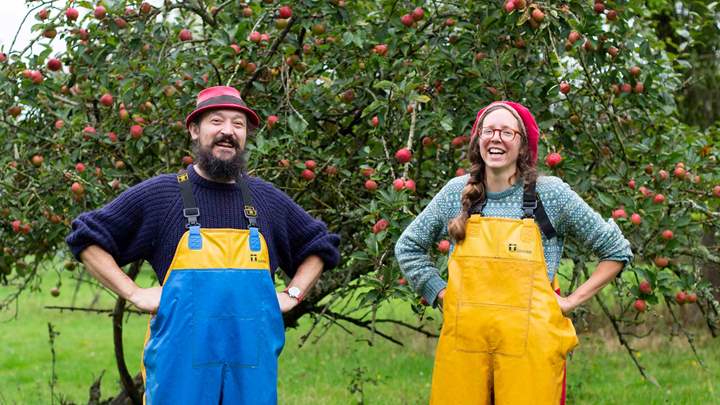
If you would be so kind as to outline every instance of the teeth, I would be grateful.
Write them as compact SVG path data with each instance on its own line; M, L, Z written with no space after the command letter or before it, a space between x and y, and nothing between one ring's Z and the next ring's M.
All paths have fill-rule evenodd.
M503 154L506 152L502 150L497 148L491 148L487 151L492 154Z

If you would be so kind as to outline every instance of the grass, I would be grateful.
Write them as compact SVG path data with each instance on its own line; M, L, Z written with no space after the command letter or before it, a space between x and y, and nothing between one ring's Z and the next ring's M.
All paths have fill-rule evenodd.
M315 344L316 333L303 347L298 347L302 335L307 332L311 319L304 319L299 328L288 330L285 349L280 359L279 402L299 404L340 404L357 403L362 399L368 404L415 404L428 403L435 341L395 327L383 326L383 330L401 339L406 347L400 347L376 336L371 347L369 333L350 326L351 335L339 327L330 328ZM41 291L22 295L17 319L12 319L12 313L0 313L0 404L50 403L50 382L52 375L52 360L48 335L48 321L60 333L55 340L57 382L54 391L64 399L79 403L87 403L89 385L103 372L103 398L118 392L119 386L113 353L111 321L106 315L78 312L62 312L46 309L45 305L71 305L74 286L66 279L59 298L51 297L48 291L55 281L48 275L41 284ZM704 370L695 360L686 343L680 338L655 337L637 342L641 362L658 381L660 388L643 380L616 339L601 330L580 336L581 344L568 363L569 404L720 404L720 343L701 330L697 333L700 356L706 361ZM147 318L133 315L128 317L124 328L127 364L133 374L138 371ZM398 302L384 307L382 316L413 320L408 303ZM84 285L78 292L77 306L88 306L96 297L93 289ZM114 301L110 295L102 292L95 308L111 308ZM5 287L0 287L0 300L11 291ZM148 285L151 280L146 271L141 283Z

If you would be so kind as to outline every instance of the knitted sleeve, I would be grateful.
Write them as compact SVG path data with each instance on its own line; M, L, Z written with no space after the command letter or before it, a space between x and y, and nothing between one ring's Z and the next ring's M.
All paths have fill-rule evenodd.
M410 285L432 305L434 305L438 293L448 285L441 277L439 271L429 256L429 252L435 243L447 234L447 226L449 221L457 215L460 209L460 195L468 177L467 175L452 179L438 192L428 205L410 224L404 231L398 240L395 247L395 255L401 269Z
M72 223L72 230L65 240L73 255L79 260L80 253L90 245L98 245L114 257L118 264L122 266L140 259L147 259L151 254L159 225L163 219L161 208L174 198L180 198L176 183L171 176L159 176L138 184L126 190L111 202L99 209L81 214Z
M568 235L576 240L589 249L601 260L612 260L621 262L625 264L629 263L633 257L629 242L625 238L616 223L611 218L606 221L561 179L551 176L543 176L538 179L538 192L552 223L560 234Z

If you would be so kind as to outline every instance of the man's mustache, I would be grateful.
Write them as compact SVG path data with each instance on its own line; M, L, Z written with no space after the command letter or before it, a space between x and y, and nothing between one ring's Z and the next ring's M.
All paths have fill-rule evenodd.
M234 148L239 149L240 145L232 135L224 134L223 134L216 138L213 142L213 146L217 146L220 143L227 143L233 146Z

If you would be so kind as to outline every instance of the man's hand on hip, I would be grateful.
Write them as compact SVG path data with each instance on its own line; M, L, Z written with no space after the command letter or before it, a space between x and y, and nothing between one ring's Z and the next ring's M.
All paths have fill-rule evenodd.
M298 305L299 302L298 299L290 297L287 293L283 292L277 292L276 294L280 309L282 313L286 313Z
M154 286L156 287L144 288L136 288L132 293L128 299L132 304L142 311L154 314L157 313L158 307L159 307L162 290L162 286Z

